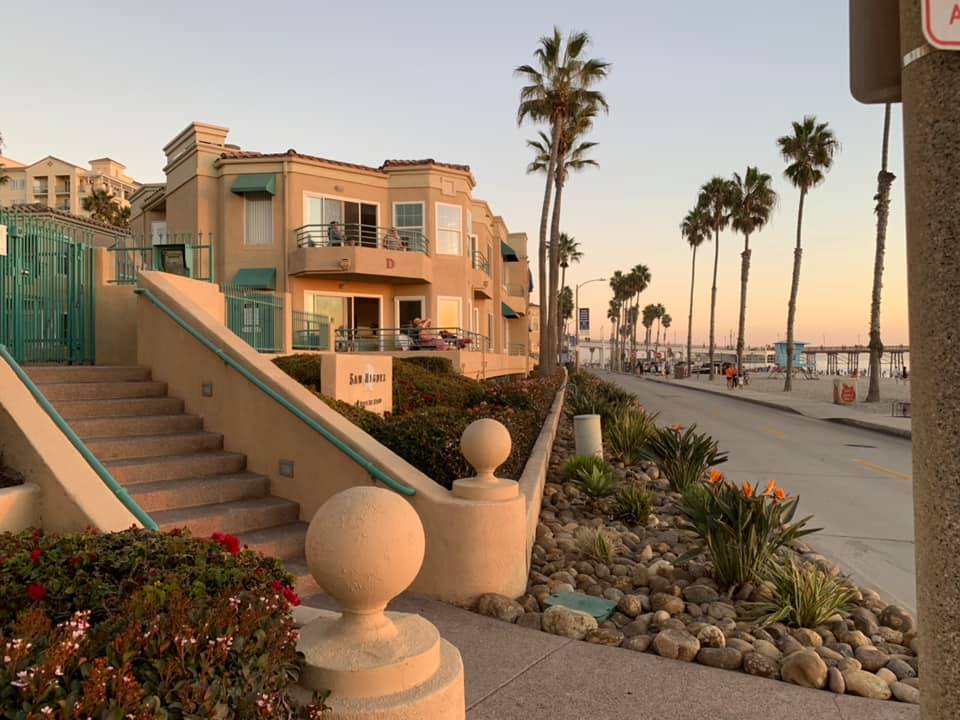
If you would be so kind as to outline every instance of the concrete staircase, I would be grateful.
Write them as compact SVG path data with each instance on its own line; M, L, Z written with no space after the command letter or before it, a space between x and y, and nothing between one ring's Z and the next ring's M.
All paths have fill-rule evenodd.
M252 549L285 561L288 571L298 578L298 592L303 596L317 592L303 559L306 524L299 521L299 504L269 494L269 477L247 471L244 454L224 450L223 434L204 431L202 417L185 413L183 400L167 396L166 383L153 381L148 368L109 366L27 366L25 371L96 457L163 530L187 527L195 537L208 537L215 532L233 533Z

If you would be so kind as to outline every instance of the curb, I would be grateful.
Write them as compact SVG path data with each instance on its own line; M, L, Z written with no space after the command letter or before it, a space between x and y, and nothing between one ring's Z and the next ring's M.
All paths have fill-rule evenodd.
M727 395L711 390L690 385L682 385L671 381L651 378L642 378L648 381L667 386L693 390L716 396L727 397L740 401L757 405L818 420L855 427L891 436L912 440L912 430L891 427L854 418L830 417L823 418L806 414L796 409L773 402L735 395L736 394ZM636 377L628 375L626 377ZM614 373L618 375L623 373Z

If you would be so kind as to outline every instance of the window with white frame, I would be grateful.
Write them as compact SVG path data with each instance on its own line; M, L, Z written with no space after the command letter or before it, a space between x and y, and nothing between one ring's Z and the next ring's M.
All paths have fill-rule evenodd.
M473 235L473 216L471 210L467 209L466 212L466 231L468 235Z
M445 297L441 296L437 298L437 322L435 326L438 328L452 329L461 327L461 298L457 297Z
M423 233L424 229L424 206L422 202L411 202L407 203L394 203L394 225L401 234L405 231L412 233Z
M273 195L266 193L247 193L245 197L245 209L244 244L252 246L267 246L273 244Z
M460 206L437 203L437 231L436 252L440 254L461 255L461 250L462 223Z

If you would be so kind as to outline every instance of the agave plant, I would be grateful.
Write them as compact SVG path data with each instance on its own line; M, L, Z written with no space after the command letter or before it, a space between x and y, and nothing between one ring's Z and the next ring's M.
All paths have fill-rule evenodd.
M606 433L606 439L611 455L628 466L637 464L643 458L642 451L647 441L656 430L655 416L632 410L626 410L620 412L608 426Z
M774 587L773 598L766 602L758 603L752 612L764 626L778 621L797 627L813 628L827 623L834 615L848 611L858 595L858 591L843 580L838 579L814 564L800 564L791 556L785 564L771 564L768 576Z
M697 426L693 425L684 430L678 426L658 429L651 435L640 454L642 458L655 462L668 480L672 489L676 492L682 493L699 482L710 467L726 462L729 454L719 451L717 442L707 434L695 432Z
M806 528L811 516L794 521L799 498L789 496L771 480L764 492L758 493L750 482L739 486L727 480L719 473L713 473L706 484L699 482L689 487L683 495L680 510L686 521L682 527L699 535L700 543L680 558L679 563L705 553L713 562L715 578L721 587L733 590L746 582L763 580L772 567L772 561L778 549L820 529Z
M568 460L564 466L563 472L566 478L576 482L581 472L589 472L595 467L604 470L608 467L606 462L601 457L590 455L579 455Z
M580 528L575 537L575 543L578 550L582 555L596 561L609 564L619 549L619 541L614 535L602 527Z
M609 466L604 463L603 465L593 465L579 469L576 476L576 483L584 494L594 499L598 499L608 497L616 492L618 484Z
M646 523L650 513L654 495L644 484L632 483L619 489L614 500L613 510L616 517L628 525L642 525Z

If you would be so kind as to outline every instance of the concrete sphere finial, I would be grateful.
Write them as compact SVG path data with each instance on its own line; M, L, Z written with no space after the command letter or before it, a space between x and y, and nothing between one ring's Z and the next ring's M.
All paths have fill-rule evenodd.
M390 490L374 487L356 487L338 493L325 502L314 515L306 534L306 558L310 572L322 588L335 599L343 612L357 614L381 613L388 602L405 590L413 582L422 565L425 547L424 529L418 514L406 500Z
M497 420L485 418L474 421L464 431L461 438L461 451L465 459L475 469L477 478L493 479L494 471L508 459L512 446L511 436L507 428Z

